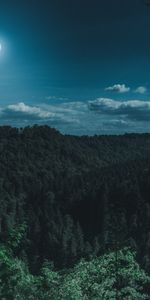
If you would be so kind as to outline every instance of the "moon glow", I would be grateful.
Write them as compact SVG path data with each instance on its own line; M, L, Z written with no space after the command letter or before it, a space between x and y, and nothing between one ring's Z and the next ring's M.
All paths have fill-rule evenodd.
M2 50L2 44L0 42L0 53Z

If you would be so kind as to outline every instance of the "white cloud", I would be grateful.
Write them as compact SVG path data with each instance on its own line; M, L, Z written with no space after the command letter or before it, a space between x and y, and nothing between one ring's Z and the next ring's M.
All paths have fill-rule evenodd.
M10 105L8 105L4 111L6 112L6 111L10 113L19 113L21 117L21 113L23 115L30 115L39 118L50 118L55 117L55 114L51 112L36 106L31 106L27 105L22 102L19 103Z
M92 110L96 111L102 114L111 115L118 115L123 116L129 119L135 120L150 121L150 101L134 100L122 101L118 101L111 99L103 98L99 98L93 101L89 101L89 109Z
M105 91L109 91L121 93L125 93L130 91L130 87L128 87L124 84L115 84L115 85L108 87L105 88Z
M119 101L107 98L99 98L93 101L89 101L89 105L94 108L94 107L97 108L103 109L107 108L111 110L116 110L122 108L122 109L127 108L143 108L150 109L150 101L137 100Z
M46 100L60 100L65 101L70 100L68 98L64 97L50 96L45 97Z
M143 94L147 92L147 88L144 86L140 86L136 88L134 92L137 93Z
M108 98L97 98L99 99L88 101L79 101L51 103L44 103L33 105L21 102L0 107L0 124L10 124L19 127L36 124L47 124L52 127L54 127L64 133L75 134L87 134L91 135L95 134L120 133L138 131L150 131L150 101L134 100L122 101L118 101Z
M9 105L0 109L0 113L1 119L6 120L27 120L35 122L48 122L61 123L59 124L66 123L78 123L79 121L79 116L83 114L85 109L88 111L87 105L85 103L76 101L78 102L74 102L55 104L39 104L35 106L25 104L25 103L21 102L14 104Z

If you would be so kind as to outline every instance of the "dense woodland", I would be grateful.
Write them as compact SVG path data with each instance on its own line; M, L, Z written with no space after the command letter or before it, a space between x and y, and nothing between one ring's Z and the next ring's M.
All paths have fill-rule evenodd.
M35 299L71 299L76 300L85 299L112 299L149 299L137 292L131 297L124 295L116 295L112 288L109 295L100 294L114 283L111 277L110 282L98 282L94 292L89 289L89 297L84 285L88 278L82 282L82 292L80 286L75 288L73 296L69 293L64 296L68 286L75 284L76 278L88 268L96 268L97 264L105 264L109 270L108 262L118 253L118 258L124 251L125 266L129 261L134 264L136 271L146 284L145 292L150 294L150 289L147 283L150 272L150 134L127 134L120 136L96 136L92 137L86 136L79 137L75 136L63 135L48 126L35 126L18 129L7 126L0 127L0 273L0 277L4 285L5 281L8 283L4 275L11 281L11 269L13 265L32 286L34 296L17 296L4 294L5 286L0 288L1 298L6 300ZM51 280L59 286L58 281L63 281L59 295L50 295L52 290L43 296L37 296L36 289L43 295L41 284L44 280ZM96 283L97 277L91 277L93 281L92 286ZM100 278L104 278L104 274L99 274ZM122 269L121 264L117 271ZM41 280L39 285L37 278ZM110 276L106 276L108 281ZM69 290L73 293L73 289Z

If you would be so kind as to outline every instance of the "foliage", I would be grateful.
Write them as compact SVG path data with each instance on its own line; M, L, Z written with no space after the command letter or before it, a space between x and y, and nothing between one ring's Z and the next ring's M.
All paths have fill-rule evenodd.
M62 299L87 299L98 300L133 299L141 299L148 299L148 296L143 292L143 288L146 283L150 283L150 277L148 277L135 261L135 254L130 251L130 250L126 248L118 251L118 257L116 262L116 253L112 252L106 255L90 260L92 261L87 262L83 260L75 266L73 270L65 277L62 288Z
M0 247L0 299L5 300L50 300L111 300L121 299L128 300L142 300L149 299L149 297L146 293L146 284L150 284L150 278L139 266L135 259L135 254L126 248L118 250L116 262L116 252L111 252L100 257L94 258L89 261L82 260L73 267L59 272L53 269L53 267L50 263L45 262L41 270L40 275L36 276L31 275L26 265L22 261L12 257L5 247Z
M59 291L60 298L64 295L69 298L73 297L79 299L89 297L83 289L84 281L80 282L75 277L79 260L85 257L87 263L92 264L91 257L96 260L96 257L102 258L104 253L113 253L114 248L121 249L127 246L136 251L140 270L142 268L150 275L150 142L150 134L126 134L122 136L96 136L90 137L86 136L80 137L63 135L48 126L34 126L21 129L4 126L0 128L0 237L2 261L1 269L3 273L2 277L6 283L0 287L2 292L15 281L16 291L14 287L8 289L8 294L6 298L15 299L17 292L22 294L23 288L26 295L21 298L37 297L53 297L57 298L55 292ZM142 291L136 288L136 282L131 278L134 283L121 288L123 293L130 293L130 299L141 297ZM115 276L106 276L107 280L103 280L103 288L109 292L109 286L112 300L115 295ZM44 263L46 261L54 261L54 268ZM94 287L99 292L100 284L99 280ZM118 273L118 277L123 281L123 275ZM96 292L90 297L97 297ZM55 270L63 269L62 273ZM92 293L90 286L88 293Z

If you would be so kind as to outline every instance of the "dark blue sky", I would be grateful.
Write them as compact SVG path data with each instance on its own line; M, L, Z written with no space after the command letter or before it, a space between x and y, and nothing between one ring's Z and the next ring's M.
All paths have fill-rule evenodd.
M142 0L128 0L124 1L116 0L96 0L90 1L80 0L64 0L22 1L0 0L0 41L2 45L2 50L0 54L0 89L1 123L7 123L19 124L31 122L32 116L30 109L41 109L45 105L45 111L53 112L57 117L52 121L49 117L37 119L34 112L33 122L46 122L57 127L64 132L80 133L79 129L72 125L70 131L67 129L68 116L65 120L67 108L69 112L71 103L87 104L86 120L83 119L81 134L84 133L91 134L104 131L116 132L117 128L113 129L105 124L110 118L108 111L104 117L101 107L96 112L90 109L89 101L95 101L102 98L120 101L138 100L147 102L149 114L150 82L150 6L146 6ZM124 126L122 130L137 131L149 130L149 124L148 119L140 121L135 118L130 129L128 128L129 122L129 116L117 112L116 122L121 122ZM17 116L12 113L14 107L8 108L9 105L19 105L19 102L27 106L23 107L19 106ZM82 118L77 115L83 111L78 108L79 111L70 112L70 120L73 112L77 122L81 123ZM65 121L58 118L58 110L63 114ZM88 125L88 119L92 127L92 132ZM114 115L112 121L114 122Z

